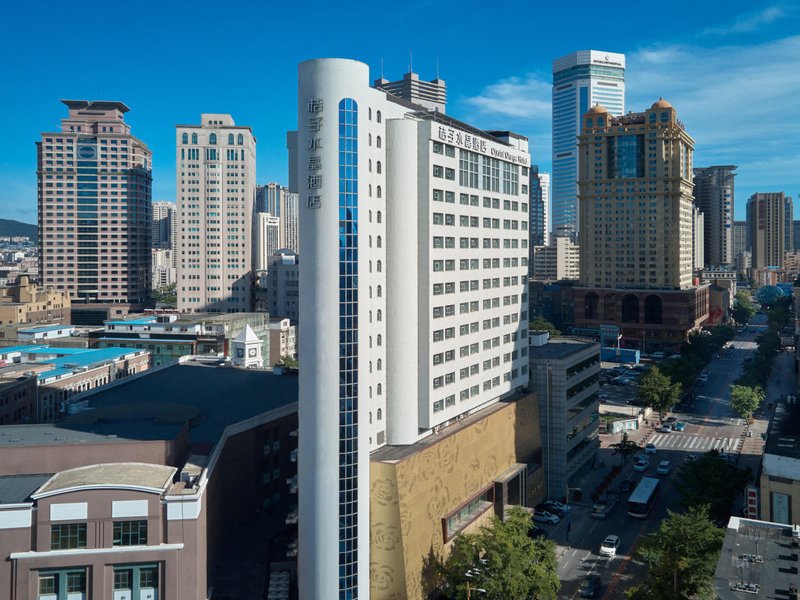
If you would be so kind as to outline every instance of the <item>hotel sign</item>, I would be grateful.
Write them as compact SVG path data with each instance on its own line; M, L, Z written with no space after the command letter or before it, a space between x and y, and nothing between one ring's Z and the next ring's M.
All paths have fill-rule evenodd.
M509 162L527 166L529 162L528 156L524 154L516 152L512 149L501 147L479 136L465 132L443 125L434 125L436 129L434 136L438 141L454 145L460 148L487 155Z

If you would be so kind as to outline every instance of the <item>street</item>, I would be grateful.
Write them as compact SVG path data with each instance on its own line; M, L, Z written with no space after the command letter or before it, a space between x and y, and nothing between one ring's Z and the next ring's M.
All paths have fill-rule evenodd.
M558 573L563 586L558 598L577 599L580 582L590 573L599 574L603 587L597 597L607 599L625 598L624 592L645 577L647 567L634 557L636 548L643 536L655 530L670 508L678 509L679 494L673 482L678 470L688 454L701 454L715 448L733 455L739 467L748 466L757 474L763 447L760 432L766 431L766 420L757 419L751 427L759 437L745 437L746 423L730 410L729 387L740 374L743 361L751 355L756 347L755 338L766 327L766 317L758 313L744 332L738 334L729 347L713 358L703 372L709 377L705 384L698 382L693 392L697 397L691 413L671 413L677 420L685 423L684 432L659 433L652 422L642 429L628 432L629 438L643 446L647 443L656 444L656 454L648 456L650 463L645 473L633 472L634 459L630 458L608 488L614 490L623 479L639 480L643 476L660 477L662 483L661 493L648 518L638 519L627 516L626 501L631 492L620 494L620 500L604 521L591 518L591 492L620 460L608 446L620 440L621 435L601 435L601 448L597 459L601 464L580 483L585 495L581 501L573 505L571 513L556 526L544 526L557 543ZM767 393L767 403L791 389L792 367L790 354L780 354L776 359ZM608 393L608 403L620 408L635 394L635 386L602 386L601 393ZM599 557L598 549L605 536L614 534L622 539L615 558ZM666 476L655 475L657 466L663 459L671 462L671 473Z

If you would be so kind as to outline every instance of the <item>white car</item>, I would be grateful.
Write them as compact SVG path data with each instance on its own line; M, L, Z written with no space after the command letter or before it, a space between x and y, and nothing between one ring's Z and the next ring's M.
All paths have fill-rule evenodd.
M553 506L567 513L571 512L571 506L556 500L546 500L545 503Z
M672 430L670 425L665 423L660 428L660 432L665 433L670 433Z
M534 510L533 519L535 521L548 523L552 524L556 524L560 522L560 518L557 516L547 511L541 510Z
M657 470L657 474L662 475L669 475L671 468L671 464L669 460L664 460L659 463Z
M653 443L647 443L645 447L645 453L648 454L656 454L657 452L657 448L655 444Z
M639 458L633 467L633 470L639 472L645 472L648 468L650 463L648 459L644 458Z
M600 556L615 557L618 548L620 544L620 540L619 536L613 535L608 535L601 544L599 551Z

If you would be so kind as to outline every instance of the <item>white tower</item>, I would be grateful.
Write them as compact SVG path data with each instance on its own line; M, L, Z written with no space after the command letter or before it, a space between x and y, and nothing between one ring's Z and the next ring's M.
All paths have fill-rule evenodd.
M232 364L237 367L254 368L263 368L262 346L262 342L249 325L246 325L232 342Z

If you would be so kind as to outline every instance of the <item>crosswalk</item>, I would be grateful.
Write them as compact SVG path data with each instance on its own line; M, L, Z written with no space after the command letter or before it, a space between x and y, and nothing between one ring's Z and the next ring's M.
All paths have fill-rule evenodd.
M686 435L674 432L666 434L657 434L650 438L647 442L655 444L657 449L664 449L681 450L689 452L704 452L714 449L723 450L729 453L737 452L742 441L740 437L726 438L719 438L696 435Z

